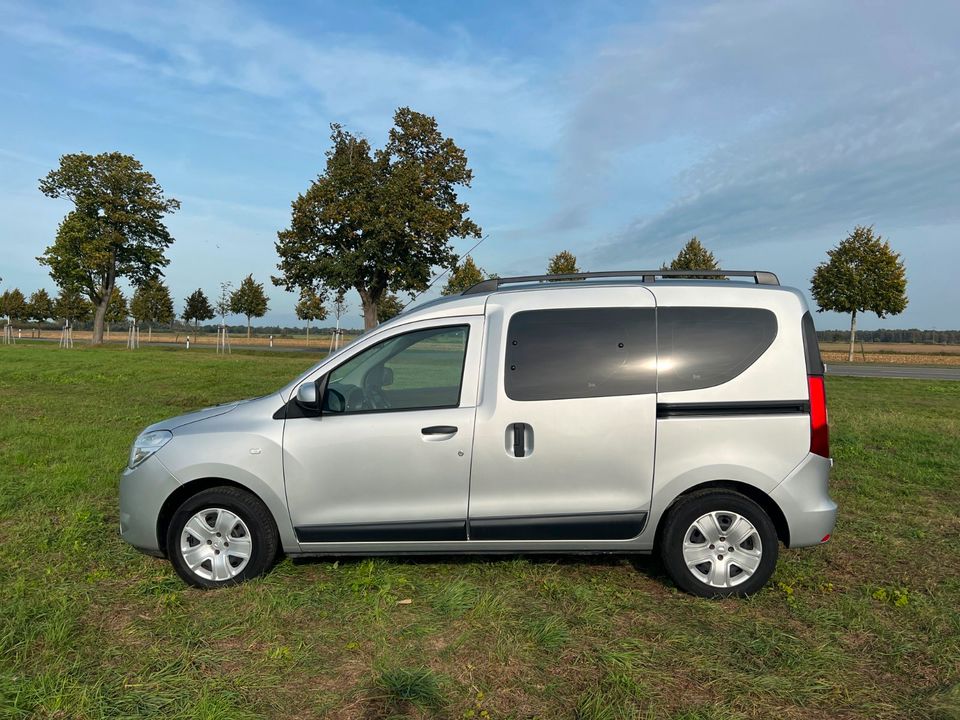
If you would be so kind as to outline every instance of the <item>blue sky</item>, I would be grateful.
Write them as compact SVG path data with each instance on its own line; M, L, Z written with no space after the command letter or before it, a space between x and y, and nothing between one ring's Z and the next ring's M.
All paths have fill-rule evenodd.
M625 2L440 3L414 2L179 3L87 2L8 3L0 0L0 272L4 287L54 287L37 262L68 205L42 196L36 184L64 152L120 150L135 155L183 208L167 222L176 239L166 276L177 303L198 286L214 297L222 280L237 282L250 271L269 286L271 323L294 323L294 296L268 284L276 266L275 233L289 221L289 203L322 170L330 122L340 122L381 145L397 105L436 115L442 130L466 150L476 176L464 195L488 238L473 255L482 267L502 275L542 271L550 254L570 248L587 270L659 266L694 234L717 254L725 267L774 269L785 283L807 290L813 267L855 224L873 224L905 257L911 302L901 317L862 319L860 326L960 328L960 291L955 279L960 261L960 4L953 2ZM847 319L828 314L817 317L819 328L843 327ZM353 296L346 322L360 326L359 300Z

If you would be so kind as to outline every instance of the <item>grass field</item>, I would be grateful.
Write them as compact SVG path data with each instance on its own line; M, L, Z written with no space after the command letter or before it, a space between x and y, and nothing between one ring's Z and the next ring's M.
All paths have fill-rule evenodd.
M261 581L213 593L186 589L165 562L141 556L117 538L117 478L134 435L149 422L198 407L273 390L313 361L306 355L232 355L166 350L74 349L24 343L0 350L0 717L306 718L315 717L582 718L960 718L960 383L828 378L834 457L833 493L842 510L833 541L818 550L783 551L773 583L749 601L704 601L678 593L652 561L605 558L285 561Z

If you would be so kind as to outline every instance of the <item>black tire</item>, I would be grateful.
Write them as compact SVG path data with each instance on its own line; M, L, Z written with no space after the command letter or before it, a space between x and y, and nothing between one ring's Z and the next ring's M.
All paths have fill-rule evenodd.
M244 490L229 485L203 490L184 501L174 514L167 531L167 555L178 575L188 584L198 588L211 589L237 584L266 573L272 566L278 555L279 539L275 523L269 510L259 498ZM204 510L210 510L210 519L218 509L227 511L243 522L234 525L233 537L210 537L213 542L229 546L230 539L234 539L234 549L242 544L246 536L251 548L240 571L234 570L244 562L243 558L234 557L226 547L216 551L216 555L224 554L223 559L217 558L220 567L225 568L224 562L229 564L231 576L221 579L203 576L213 574L212 558L196 569L191 569L180 548L186 523ZM204 544L191 537L184 542L197 543L196 548ZM217 528L210 528L212 534Z
M707 489L693 493L680 499L669 511L660 538L660 555L666 571L678 587L691 594L711 598L736 596L743 597L755 593L767 583L775 569L779 548L776 530L769 516L755 501L735 491ZM736 558L744 556L731 553L727 556L727 566L723 565L723 550L716 541L716 548L693 527L694 522L711 513L717 513L717 530L724 533L723 523L732 517L723 513L736 513L750 522L759 537L759 548L754 536L736 548L737 552L749 551L760 552L759 564L746 579L737 582L736 578L745 571L736 564ZM704 542L704 552L716 553L713 558L690 569L685 561L683 545L689 531L692 542ZM725 582L738 583L728 587L718 587L700 578L713 571L714 563L720 568L730 567L724 574Z

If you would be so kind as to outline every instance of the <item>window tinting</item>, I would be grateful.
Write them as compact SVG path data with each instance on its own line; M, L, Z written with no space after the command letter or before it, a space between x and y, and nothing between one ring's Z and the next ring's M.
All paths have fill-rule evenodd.
M777 334L777 321L774 313L765 309L749 308L693 307L666 307L657 310L658 364L658 391L663 392L692 390L715 386L729 381L741 374L757 360L772 343Z
M415 331L392 337L358 354L331 372L324 398L324 412L341 413L422 409L458 406L469 326L456 326Z
M825 371L824 365L821 358L815 327L810 313L806 312L803 316L802 321L802 327L807 373L809 375L823 375Z
M589 308L528 311L515 314L509 323L505 361L505 390L508 397L519 401L599 397L648 393L655 392L655 311L651 309L629 308Z

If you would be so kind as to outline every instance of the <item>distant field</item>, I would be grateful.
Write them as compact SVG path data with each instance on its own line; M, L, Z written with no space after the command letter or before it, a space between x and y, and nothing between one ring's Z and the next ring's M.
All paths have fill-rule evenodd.
M859 342L855 345L854 362L862 362L887 364L936 365L960 365L960 345L915 344L909 343L865 343L861 346ZM849 361L849 343L830 343L820 342L820 346L824 361L830 363L841 363Z
M867 342L862 345L863 349L869 354L884 353L900 354L943 355L960 355L960 345L909 343L893 343ZM837 342L819 342L822 351L833 352L847 352L849 348L849 343ZM856 342L856 353L860 352L861 344Z
M958 718L960 697L960 383L830 377L828 387L835 459L831 492L842 508L834 539L821 549L784 551L773 582L750 601L706 601L679 594L652 561L617 557L366 559L282 563L261 581L211 594L185 588L165 562L139 555L117 536L117 479L134 435L148 423L186 410L274 390L313 361L299 354L237 353L228 358L171 349L58 349L53 344L0 346L0 718L380 718L384 717L633 719Z

